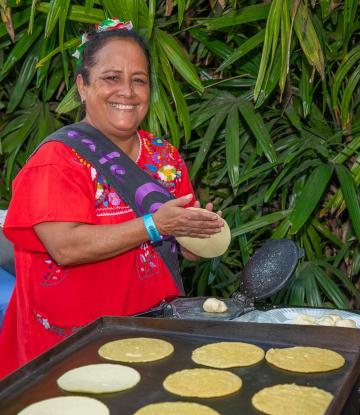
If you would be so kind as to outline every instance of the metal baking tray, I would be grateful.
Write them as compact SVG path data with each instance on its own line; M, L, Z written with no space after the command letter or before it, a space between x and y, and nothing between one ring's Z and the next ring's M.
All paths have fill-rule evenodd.
M139 408L149 403L164 401L189 401L202 403L215 409L223 415L254 414L258 413L251 405L251 398L254 393L264 387L282 383L296 383L300 385L314 385L331 392L335 397L326 415L339 415L360 373L360 330L341 328L283 325L273 325L257 323L243 323L228 321L194 321L131 317L104 317L97 320L7 377L0 384L0 415L13 415L31 403L52 397L70 395L57 387L56 379L69 369L83 365L104 362L97 354L98 348L107 341L129 337L146 336L160 338L171 342L175 349L174 354L165 359L153 363L129 364L140 372L142 379L136 387L127 391L94 396L109 406L111 415L131 415ZM345 357L346 363L344 367L333 372L309 375L292 373L271 367L264 361L251 367L229 369L243 379L243 387L239 392L227 397L208 399L181 398L165 391L162 386L162 382L168 374L181 369L200 367L191 361L191 353L196 347L217 341L244 341L259 345L265 349L298 345L324 347L337 351Z

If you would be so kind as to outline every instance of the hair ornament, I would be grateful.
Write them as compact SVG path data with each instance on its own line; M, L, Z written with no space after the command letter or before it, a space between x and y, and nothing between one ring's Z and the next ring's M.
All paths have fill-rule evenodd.
M131 21L121 21L118 19L112 18L114 19L105 19L100 23L95 25L95 32L101 32L115 30L124 30L129 31L133 29L133 25ZM81 43L79 47L75 51L72 55L74 57L78 60L78 63L80 63L81 57L85 48L86 44L92 37L88 33L83 33L81 39Z

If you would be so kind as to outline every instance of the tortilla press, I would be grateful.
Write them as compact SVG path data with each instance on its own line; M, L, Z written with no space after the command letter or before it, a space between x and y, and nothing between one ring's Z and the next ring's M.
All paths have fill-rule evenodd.
M221 299L227 306L227 311L222 313L211 313L203 311L203 303L208 297L194 297L192 298L180 297L170 302L163 301L159 306L137 316L145 316L162 317L178 319L230 320L255 309L254 304L255 300L259 300L267 298L274 294L284 287L294 273L299 260L304 254L303 250L298 248L294 242L288 239L275 239L268 241L259 249L255 252L239 275L240 283L239 291L236 291L231 298Z

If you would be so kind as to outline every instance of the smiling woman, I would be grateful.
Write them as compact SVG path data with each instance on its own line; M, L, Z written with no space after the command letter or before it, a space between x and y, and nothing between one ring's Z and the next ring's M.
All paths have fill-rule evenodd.
M46 139L32 156L13 182L13 196L3 231L14 244L16 260L16 287L7 312L0 338L0 378L102 315L128 315L141 312L183 292L177 257L177 248L174 237L187 236L205 238L220 231L223 223L218 214L212 212L212 204L202 211L185 209L189 205L200 206L194 197L186 168L177 150L168 142L138 128L148 110L150 93L149 70L149 58L141 39L131 28L131 24L109 19L85 36L85 41L78 52L79 62L76 80L80 96L85 106L85 117L81 122L60 129ZM181 248L181 252L186 258L194 260L200 258Z

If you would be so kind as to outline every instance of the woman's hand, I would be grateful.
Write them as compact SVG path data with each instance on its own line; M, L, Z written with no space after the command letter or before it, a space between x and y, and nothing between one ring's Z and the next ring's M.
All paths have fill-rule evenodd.
M153 219L160 235L185 236L201 238L205 238L209 237L213 234L220 232L223 225L223 223L218 214L211 211L213 205L208 203L207 208L208 212L202 211L197 211L189 209L184 209L184 206L188 205L193 196L191 194L164 203L153 215ZM198 207L201 205L196 201L194 207Z
M204 259L200 256L196 255L182 246L180 246L180 251L184 258L188 260L189 261L197 261L201 259ZM211 203L207 203L205 207L205 209L209 210L210 212L213 211L213 204ZM199 208L201 207L200 202L195 200L194 207ZM220 218L222 216L222 212L218 210L217 214Z

